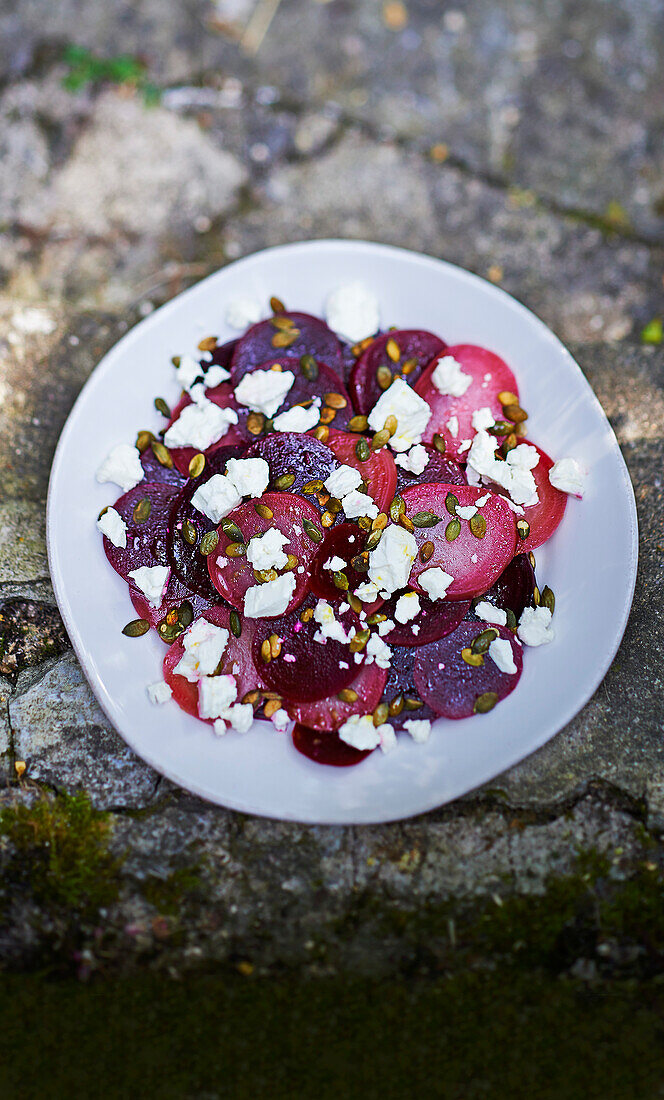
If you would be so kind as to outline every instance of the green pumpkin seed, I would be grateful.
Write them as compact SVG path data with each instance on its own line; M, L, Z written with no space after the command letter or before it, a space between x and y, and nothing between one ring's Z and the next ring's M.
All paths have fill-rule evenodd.
M541 601L541 594L539 588L535 585L533 592L533 602L536 607L540 605Z
M394 523L398 523L400 518L405 512L405 503L403 499L400 495L396 495L390 505L389 512L391 518Z
M350 651L354 653L363 650L369 640L371 634L370 630L365 628L355 634L350 643L349 647Z
M157 630L161 638L169 644L173 642L183 633L184 629L178 620L175 624L170 624L164 619L157 625Z
M541 592L541 605L549 609L553 615L555 609L555 594L547 584Z
M498 632L494 629L486 629L476 636L471 645L471 651L475 654L483 654L487 652L492 641L498 638Z
M173 356L172 358L171 356L171 361L174 367L178 368L180 366L181 362L181 356Z
M424 705L422 700L412 696L406 696L404 700L405 709L408 711L413 711L419 709Z
M386 428L384 428L374 434L371 443L371 450L375 451L379 450L388 443L391 436L390 431Z
M384 391L389 388L393 380L392 370L386 365L380 365L376 372L376 378L379 388Z
M507 457L508 453L517 446L517 435L513 432L504 438L500 451L503 457Z
M387 721L389 710L387 703L381 702L375 709L373 713L373 723L376 728Z
M296 473L286 473L277 478L274 483L274 488L277 490L285 490L290 488L294 484L296 477Z
M509 607L506 611L507 620L506 623L507 628L513 631L517 631L517 620L515 614Z
M531 551L529 551L528 555L530 563L534 571L536 568L536 561L534 553Z
M287 348L293 345L300 336L300 332L297 328L289 327L287 331L278 331L272 336L271 345L275 348Z
M420 511L411 517L413 525L418 528L427 528L432 527L441 522L441 518L430 511Z
M241 637L242 627L241 620L237 610L233 609L230 613L229 619L229 623L232 634L237 638Z
M361 432L366 430L368 426L368 418L364 415L357 415L352 417L347 426L347 430L351 432Z
M530 526L528 522L524 519L519 519L516 523L517 534L521 540L527 539L530 533Z
M492 426L487 429L488 433L495 436L506 436L513 432L513 423L503 420L497 420Z
M273 518L273 511L269 506L259 501L254 501L254 508L257 514L262 518L266 520L269 520Z
M150 444L154 455L162 466L169 469L173 468L173 460L169 451L160 441L155 440Z
M193 607L190 601L184 600L178 608L178 618L181 625L186 628L193 622L194 616Z
M358 694L353 688L346 688L337 693L337 698L343 702L352 703L356 702L358 698Z
M292 571L298 564L298 558L292 554L287 554L287 561L285 566L282 567L284 572Z
M235 542L244 543L244 536L238 525L228 518L221 519L220 525L223 532L228 538Z
M364 557L361 553L352 558L350 564L355 571L361 573L366 573L369 568L368 556Z
M421 546L419 553L420 560L425 563L430 560L433 555L435 548L433 541L427 541Z
M365 549L368 551L374 550L378 545L382 537L382 530L374 530L368 537Z
M494 692L485 692L476 698L473 709L475 713L486 713L493 709L498 701L498 695Z
M398 716L404 710L404 696L400 694L389 703L388 712L391 717Z
M135 506L133 512L133 519L134 523L139 524L144 523L149 517L151 510L151 502L148 496L140 499Z
M193 522L187 519L183 522L182 531L182 536L185 542L190 545L195 545L197 540L197 529Z
M143 454L150 446L156 438L153 433L147 430L142 430L138 432L135 445L140 454Z
M307 494L314 494L324 490L324 486L322 480L318 479L314 479L309 481L302 487L302 491Z
M335 571L332 575L334 586L341 590L347 591L349 587L349 582L346 574L342 571Z
M446 440L438 433L433 434L433 444L435 448L439 453L444 454L446 450Z
M445 498L445 507L449 514L456 517L456 509L460 502L453 492L448 492Z
M318 365L314 357L307 353L300 358L300 366L302 373L307 380L313 382L317 380L319 373Z
M157 411L161 413L166 418L170 419L171 415L171 412L169 407L165 400L161 397L157 397L154 401L154 405Z
M456 517L448 523L445 530L445 537L448 542L454 541L461 533L461 523Z
M362 438L358 440L358 441L355 447L355 453L358 460L363 462L368 460L371 453L369 445L366 439Z
M290 317L280 316L273 316L270 320L271 325L278 330L285 331L292 329L294 326L294 322Z
M484 516L479 513L472 517L469 524L471 532L476 538L481 539L485 537L487 528L486 520Z
M233 542L226 545L225 554L230 557L235 558L246 555L247 546L242 542Z
M286 312L286 308L282 301L276 296L271 296L269 300L269 304L271 309L274 314Z
M148 620L142 619L135 619L126 624L122 631L123 635L130 637L139 637L147 633L150 628L150 624Z
M303 521L303 528L311 540L317 543L322 541L323 537L322 531L310 520L305 518Z
M219 537L216 529L208 532L201 540L199 547L199 552L204 556L209 556L216 548L219 541Z
M205 454L199 453L194 455L189 464L188 468L189 476L192 478L197 478L203 471L206 463Z
M484 661L484 657L480 653L475 654L469 646L461 650L461 657L465 663L473 667L479 667L483 665Z

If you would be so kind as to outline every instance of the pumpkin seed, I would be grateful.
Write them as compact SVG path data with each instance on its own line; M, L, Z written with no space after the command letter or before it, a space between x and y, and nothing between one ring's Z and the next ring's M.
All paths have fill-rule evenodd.
M281 698L278 693L273 691L263 690L261 694L264 701L276 701L281 703Z
M338 410L347 407L347 400L340 394L335 392L331 392L324 395L324 403L330 407Z
M475 654L483 654L487 652L492 641L498 638L498 632L494 629L490 628L483 631L474 638L471 644L471 651Z
M498 701L498 697L497 693L488 691L482 694L477 697L474 704L473 709L475 713L486 713L493 709Z
M453 518L447 525L445 531L445 537L448 542L454 541L460 534L461 530L461 524L458 518Z
M459 505L459 501L453 492L448 492L445 498L445 507L449 514L456 517L456 509Z
M399 525L403 527L406 530L411 533L414 531L414 525L411 519L403 513L399 518Z
M351 640L349 647L350 651L354 653L362 651L365 647L371 635L370 629L363 629L357 632Z
M313 609L308 607L300 616L300 621L304 623L309 622L313 617Z
M531 551L529 551L528 555L530 563L533 569L533 571L536 567L536 561L534 553Z
M282 641L276 633L270 634L269 642L271 655L272 659L276 659L280 655L282 647Z
M425 563L430 560L433 555L435 547L433 541L427 541L421 546L419 553L420 560Z
M314 479L305 483L302 488L302 492L309 494L314 494L320 492L324 488L322 480L318 479Z
M309 381L313 382L317 380L319 372L318 364L313 356L309 354L305 354L300 359L300 368L305 378Z
M151 510L151 501L147 496L138 501L133 510L133 521L137 524L144 523L149 517Z
M178 368L180 366L181 362L181 357L179 356L173 356L172 358L171 356L171 361L174 367Z
M260 698L260 693L258 689L254 689L249 691L244 695L242 699L242 703L247 704L254 706L259 702Z
M260 651L262 660L266 663L269 663L271 659L271 649L269 639L266 639L262 642Z
M522 409L518 403L517 403L504 406L504 413L509 419L515 423L520 423L528 419L528 414Z
M184 600L180 605L177 611L178 620L185 629L193 622L194 616L193 606L189 600Z
M461 650L461 656L465 663L473 667L478 667L484 664L484 657L480 654L473 653L472 649L469 646Z
M355 454L359 461L363 462L369 459L371 452L367 440L363 438L360 438L355 447Z
M365 573L369 570L368 553L364 552L352 558L350 562L351 567L357 572L361 573Z
M206 463L205 454L199 453L194 455L189 464L188 468L189 476L193 478L199 477L201 473L202 473Z
M178 638L183 633L184 629L182 625L178 622L171 624L165 618L157 625L157 631L162 640L170 644Z
M400 495L396 495L390 505L389 512L391 518L393 522L398 523L400 517L405 511L405 503L403 499Z
M173 460L169 451L160 441L155 440L150 444L154 455L162 466L169 469L173 468Z
M533 590L533 602L536 607L540 605L541 601L541 594L539 589L536 585Z
M150 446L156 438L152 432L147 430L142 430L138 432L135 445L140 454L143 454Z
M425 510L417 513L411 517L413 525L418 528L427 528L432 527L441 522L441 518L431 511Z
M327 503L327 507L329 512L336 516L342 509L342 501L335 497L329 497Z
M139 637L147 633L150 628L150 624L148 620L142 619L135 619L126 624L122 631L123 635L130 637Z
M389 432L390 438L394 435L397 430L398 424L397 418L392 414L387 417L384 424L384 430Z
M412 696L406 696L404 700L405 709L409 711L413 711L419 709L424 705L422 700L419 699Z
M254 501L254 508L258 516L266 520L269 520L273 518L273 511L269 506L259 501Z
M358 693L354 690L350 688L345 688L340 691L337 696L342 702L353 703L357 701L358 697Z
M389 430L384 428L376 433L373 437L371 443L371 448L373 451L377 451L387 444L390 438L390 434Z
M349 587L349 583L348 578L343 571L335 571L332 575L332 579L335 587L343 591L347 591Z
M274 314L283 313L286 311L286 308L282 301L276 296L271 296L269 300L269 304L271 309Z
M347 601L352 609L358 615L362 609L362 604L358 597L354 595L349 593L347 596Z
M300 330L293 328L286 331L278 331L271 337L271 345L275 348L287 348L296 342L300 335Z
M251 412L247 418L246 425L251 434L255 435L259 435L262 431L265 424L265 418L264 414L256 412Z
M286 564L283 568L284 572L292 571L298 564L298 558L292 554L288 554Z
M385 365L382 365L377 368L376 375L376 379L379 387L382 391L386 391L390 386L392 384L393 378L392 372L389 367Z
M241 619L236 609L232 609L229 616L229 623L231 631L234 637L238 638L241 636L242 628Z
M500 450L504 457L517 446L517 437L514 432L510 432L504 439Z
M281 699L274 699L276 700L271 700L265 703L264 710L265 717L269 719L279 710L281 709Z
M173 626L179 622L179 618L178 611L175 607L167 612L165 617L165 621L169 626Z
M166 418L170 419L171 415L171 412L169 407L165 400L161 397L157 397L154 401L154 405L157 411L161 413Z
M506 618L507 616L506 626L512 631L517 631L517 620L515 615L511 608L506 608Z
M283 316L273 316L270 320L271 325L278 330L285 331L294 328L294 322L291 317Z
M373 712L373 723L376 728L387 721L389 711L387 703L381 702L375 709Z
M397 716L404 710L404 696L400 693L391 701L388 707L388 712L391 717Z
M347 430L351 432L361 432L367 429L368 425L368 418L364 415L357 415L351 418L347 426Z
M323 535L321 531L313 522L306 518L302 520L304 530L311 540L317 543L322 541Z
M244 543L244 536L237 524L228 518L221 519L220 525L223 532L227 537L235 542Z
M515 424L514 433L518 438L526 438L528 434L527 424L524 422Z
M485 537L487 528L486 520L484 516L479 513L472 517L469 524L471 532L476 538L481 539Z
M325 529L330 528L333 524L335 520L335 514L327 510L321 514L321 526Z
M382 530L375 530L370 534L366 544L366 551L371 551L375 549L378 545L382 537Z
M264 584L277 579L278 574L274 568L268 568L270 569L258 570L254 569L253 574L254 578L258 584Z
M360 516L357 521L359 527L364 531L371 531L371 520L366 516Z
M513 405L518 405L519 400L517 395L510 391L501 391L498 395L498 401L502 406Z
M442 435L438 433L434 433L433 438L433 444L435 448L439 453L444 454L446 450L446 442Z
M402 375L406 376L414 370L418 364L417 358L409 358L402 364L401 371Z
M182 536L185 542L190 545L195 545L197 540L197 529L193 522L187 519L183 522L182 529Z
M217 345L217 337L211 336L202 339L198 344L198 350L202 352L210 352L214 351Z
M315 438L324 443L328 442L330 430L328 426L324 424L320 424L313 430L313 434Z
M372 520L372 530L383 531L387 525L388 519L386 513L381 512Z
M547 584L541 592L541 605L549 609L553 615L555 609L555 594Z
M219 541L219 537L216 530L213 530L206 533L201 540L199 547L199 552L204 556L209 556L216 548Z
M321 409L319 420L320 424L325 425L329 425L335 418L337 410L326 406Z
M368 625L376 625L387 620L387 616L380 612L375 612L366 620Z
M521 540L527 539L530 533L530 524L524 519L519 519L516 523L516 527L518 535Z
M395 363L399 362L401 355L401 350L396 341L392 337L386 342L385 350L389 358Z
M287 473L280 476L274 481L273 486L275 490L284 490L288 489L293 485L296 478L296 473Z

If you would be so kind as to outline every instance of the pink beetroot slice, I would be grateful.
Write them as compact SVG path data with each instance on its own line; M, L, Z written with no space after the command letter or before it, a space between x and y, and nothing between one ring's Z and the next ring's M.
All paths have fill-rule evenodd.
M362 751L354 748L342 740L336 731L323 731L311 729L297 723L292 732L293 743L298 752L307 757L316 763L339 767L352 766L358 764L368 756L372 750Z
M423 436L425 442L431 442L435 433L440 434L445 441L448 455L453 458L462 458L464 453L459 447L466 440L472 440L476 432L472 425L472 415L475 410L488 407L496 420L503 420L503 411L497 395L506 390L518 396L517 382L511 370L500 357L486 349L472 345L456 345L445 349L445 355L453 357L460 365L463 372L472 378L472 383L461 397L440 394L431 380L437 361L431 363L414 387L417 393L425 399L431 408L432 414ZM458 423L456 435L447 423L455 417Z
M427 465L420 474L414 474L406 471L400 466L396 465L397 479L395 492L400 493L405 489L415 485L428 483L467 484L467 478L463 468L453 459L446 454L441 454L436 448L429 444L423 444L429 458Z
M549 472L554 464L552 459L539 447L528 440L528 443L536 448L540 456L539 464L532 470L539 498L539 503L524 508L524 515L516 518L526 520L530 526L530 533L524 541L519 543L519 550L530 551L541 545L551 537L561 522L566 508L567 494L557 489L550 483Z
M315 640L321 628L312 616L304 623L301 618L303 612L313 611L318 599L309 595L302 606L281 617L278 622L271 620L259 620L255 630L253 644L253 659L268 687L293 702L306 702L322 699L347 687L355 677L357 668L348 644L331 639ZM279 655L266 662L262 654L263 643L276 633L281 644ZM360 621L353 611L349 610L337 617L347 634L351 628L360 629Z
M218 528L219 540L217 547L208 557L209 573L215 589L233 606L242 611L244 607L244 597L247 590L258 583L252 566L245 556L227 556L226 551L228 546L238 541L237 537L225 534L223 527L229 521L235 524L241 532L246 545L253 536L260 536L270 528L276 528L288 537L289 542L283 546L283 553L297 557L294 574L296 585L286 613L299 605L307 592L310 563L319 545L306 530L305 524L311 524L322 535L319 516L315 509L302 497L286 492L267 492L261 497L260 505L272 512L270 519L258 514L255 505L259 502L249 501L235 508ZM298 567L304 568L302 574L297 571Z
M176 486L154 482L143 481L120 497L113 506L127 525L126 537L127 543L126 548L115 547L107 537L103 537L104 549L110 564L123 578L128 579L129 572L145 566L168 565L167 550L167 530L170 507L179 490ZM147 518L141 521L134 518L137 507L146 508L142 501L149 501L150 509Z
M368 414L379 399L383 391L377 380L377 372L381 366L387 367L393 375L405 377L410 384L414 384L434 357L438 358L445 350L446 345L439 337L425 330L394 330L376 338L359 358L350 375L349 387L354 404L359 413ZM398 360L394 360L388 355L387 348L388 341L393 341L400 353Z
M486 490L466 485L424 484L405 490L402 495L407 515L415 525L414 536L420 549L427 541L433 544L433 552L427 561L423 562L420 555L415 559L409 580L411 586L421 592L425 591L418 582L421 572L438 566L455 579L447 589L445 600L468 599L485 592L500 575L514 555L517 539L514 515L503 498ZM477 500L488 496L488 500L471 520L460 518L447 511L446 499L450 507L454 507L452 496L460 507L474 506ZM427 513L440 518L434 526L419 526ZM472 531L482 531L480 516L484 521L484 534L480 536Z
M493 585L481 598L493 604L503 610L511 610L518 621L526 606L531 606L536 581L535 574L527 553L521 553L516 555Z
M291 432L271 434L254 443L246 453L245 457L250 458L259 457L268 462L271 488L277 479L284 475L295 474L295 480L288 489L288 494L299 494L307 483L313 480L325 481L333 470L340 464L330 448L319 440L306 434ZM324 511L324 505L320 505L315 495L306 494L306 499L320 511Z
M186 602L190 604L195 618L211 607L210 602L187 588L172 573L159 609L154 608L147 601L142 593L130 583L129 588L131 601L139 617L148 621L152 627L158 631L159 624L162 623L169 611L181 608L182 604ZM216 601L220 603L220 597L215 593ZM168 643L168 639L161 638Z
M356 434L332 431L327 444L340 463L358 469L367 485L367 492L373 499L381 511L386 511L394 497L397 480L397 469L391 453L386 446L371 454L366 460L358 459L356 449L360 436Z
M336 730L354 714L371 714L380 701L387 678L387 671L374 664L368 666L360 666L360 670L348 686L358 695L354 702L343 702L333 695L321 700L303 703L287 702L284 707L293 720L314 730Z
M445 636L453 631L464 618L470 606L470 602L465 600L432 600L423 594L419 595L420 611L414 619L404 624L398 622L395 618L396 605L400 594L395 594L380 607L380 614L395 622L395 627L385 637L385 641L391 646L421 646Z
M286 351L289 357L298 360L304 355L310 355L337 370L343 372L343 361L339 340L323 321L306 313L287 312L278 316L292 321L291 333L297 332L296 338L286 349L280 348L273 343L274 338L279 336L281 330L274 326L271 319L260 322L250 327L238 341L231 362L233 384L237 385L244 374L269 360L274 361Z
M441 717L459 719L473 715L477 708L500 701L513 691L519 680L522 667L522 651L520 643L510 631L501 627L489 627L484 623L464 621L452 634L417 650L414 657L413 672L415 686L421 698ZM517 671L513 674L503 673L488 653L483 654L483 663L478 667L469 665L460 654L470 648L482 630L495 629L501 639L509 641Z
M392 656L382 701L390 705L395 713L389 714L386 720L399 730L404 728L404 722L412 719L419 720L432 719L436 717L435 713L420 697L414 683L413 668L416 651L409 646L396 646L392 647Z

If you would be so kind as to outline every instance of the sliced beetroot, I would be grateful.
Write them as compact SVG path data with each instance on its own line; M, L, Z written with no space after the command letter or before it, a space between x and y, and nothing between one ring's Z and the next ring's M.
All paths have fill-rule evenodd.
M383 693L383 701L389 704L393 704L398 701L399 714L388 715L387 721L399 730L404 728L404 722L411 719L420 720L433 720L437 715L421 698L415 686L413 675L413 667L416 650L409 647L395 645L392 649L392 657L387 679ZM399 706L403 698L403 707Z
M356 454L356 448L360 437L356 434L332 431L327 444L340 463L351 466L359 471L367 485L367 492L374 500L381 511L386 511L394 497L397 479L397 469L391 453L386 446L370 454L368 459L361 461Z
M115 547L107 537L103 537L104 550L111 565L123 578L128 579L129 572L143 567L168 566L167 549L167 530L170 507L178 492L177 486L143 481L120 497L113 506L125 522L127 543L126 548ZM135 510L142 500L150 500L150 513L144 521L138 522L134 517Z
M234 397L232 388L229 383L223 383L205 392L207 398L221 408L233 408L238 416L238 425L230 425L225 434L205 451L207 457L219 450L230 446L239 447L241 451L250 445L255 437L248 431L247 424L249 410L237 404ZM198 453L196 448L187 446L170 449L170 453L177 470L187 478L190 460ZM167 428L175 422L183 410L193 402L188 394L184 394L172 411L172 415Z
M358 764L368 756L372 750L362 751L354 748L342 740L336 731L322 731L311 729L297 723L292 732L293 743L298 752L312 760L316 763L339 767L352 766Z
M310 586L314 594L329 601L340 601L346 598L348 592L334 585L333 570L325 568L326 563L334 557L341 558L345 564L341 571L347 576L350 592L367 580L366 572L360 572L349 564L353 558L362 553L367 539L367 534L356 523L346 522L327 530L325 536L312 561L310 569ZM378 601L377 607L383 601Z
M267 492L261 498L261 505L272 510L272 518L265 518L256 512L255 502L248 501L232 511L227 518L239 527L246 543L254 536L264 534L269 528L276 528L290 539L283 551L286 555L293 554L298 560L298 567L303 567L303 572L294 571L296 585L286 613L301 603L308 589L309 568L318 544L309 536L304 528L305 520L319 526L319 514L303 497L287 492ZM224 534L220 526L218 548L207 558L210 576L215 589L233 606L242 612L246 590L257 584L253 567L244 556L232 557L226 555L226 548L237 540Z
M387 671L374 664L367 666L360 666L360 670L349 686L357 693L357 699L353 702L343 702L334 695L322 700L304 703L286 703L285 708L292 719L301 724L315 730L336 730L354 714L371 714L380 701L387 678Z
M514 555L517 539L514 515L503 498L486 490L466 485L424 484L403 491L402 497L406 505L406 514L411 520L420 513L428 512L440 517L440 522L431 527L415 527L414 536L420 549L425 542L433 543L433 552L429 560L423 562L419 554L414 563L408 583L418 591L424 591L417 581L421 573L438 566L455 579L447 589L445 599L455 600L471 598L484 592L498 578ZM450 540L445 536L454 532L448 525L456 519L446 510L445 501L448 493L453 493L461 507L473 506L477 500L488 495L488 499L476 515L484 518L486 529L483 537L476 537L471 528L470 521L459 518L460 530L458 536Z
M288 433L274 433L261 439L252 445L246 453L247 458L260 457L268 463L270 475L270 485L273 485L276 479L285 474L295 474L295 480L288 490L289 494L300 494L304 485L313 480L325 481L333 470L340 464L330 448L319 440L306 434L290 432ZM314 495L307 494L307 500L320 511L325 510Z
M330 365L334 369L343 370L343 362L339 340L323 321L306 313L294 312L287 312L279 316L291 320L299 335L287 349L288 356L297 360L305 354ZM238 383L244 374L269 360L273 361L284 354L284 349L274 345L273 339L281 333L268 319L251 326L238 341L232 357L231 367L234 386Z
M519 543L519 550L530 551L543 544L555 531L563 518L567 501L567 494L557 489L550 483L549 472L554 464L552 459L539 447L528 440L531 446L535 446L540 456L539 464L532 470L540 500L537 504L524 508L524 516L516 517L525 519L530 524L530 532L526 540Z
M160 483L175 486L181 489L187 477L181 473L177 466L168 467L161 464L154 454L150 446L141 456L141 462L145 475L145 482Z
M218 345L211 353L211 359L200 364L205 372L213 365L218 365L225 369L230 370L233 354L237 345L237 339L234 339L222 345Z
M377 371L382 366L387 366L393 374L405 377L410 384L414 384L434 357L438 357L444 352L446 345L439 337L425 330L394 330L375 339L359 358L351 373L349 387L355 406L360 413L368 414L379 399L383 391L377 381ZM401 353L398 361L393 361L388 354L386 348L388 341L393 341ZM410 360L415 360L415 365L403 375L402 368Z
M347 388L352 371L356 364L357 358L353 351L353 345L341 340L339 340L342 360L342 367L340 371L345 384Z
M425 442L431 442L436 432L445 439L448 455L453 458L462 457L464 452L459 450L463 441L474 438L475 430L472 425L473 412L481 408L488 407L496 420L503 419L502 407L498 399L498 394L504 391L513 392L518 398L518 389L515 377L511 370L501 358L489 350L473 345L456 345L446 349L445 355L453 357L462 367L463 373L471 376L472 381L466 392L460 397L439 394L431 379L438 360L432 362L415 385L416 392L426 400L432 409L432 414L423 436ZM458 421L458 429L455 435L447 425L453 417Z
M303 612L313 611L318 601L316 597L308 596L303 605L281 617L277 623L273 620L259 620L255 630L253 644L253 659L268 687L291 701L302 702L318 700L337 693L349 685L356 675L357 667L347 644L331 639L320 641L314 640L321 628L312 616L304 623L301 618ZM261 653L261 646L275 632L281 641L281 650L278 656L265 663ZM359 618L349 609L345 614L337 616L347 634L351 628L360 629Z
M480 667L469 665L461 656L462 651L470 647L473 641L487 626L481 623L464 621L451 635L416 650L413 665L413 675L415 686L421 698L439 715L447 718L458 719L470 716L475 712L476 700L487 693L495 693L499 702L513 691L519 680L522 667L522 647L511 631L501 627L494 627L501 639L509 641L517 671L514 675L502 672L487 652Z
M395 617L395 609L400 595L396 594L381 606L380 612L395 623L395 627L385 637L385 641L391 646L421 646L451 633L465 617L470 605L469 601L459 600L453 601L445 599L434 601L423 595L419 595L420 611L416 618L404 624L399 623Z
M148 620L152 628L156 629L171 609L178 609L184 601L188 601L191 605L195 618L211 607L209 601L190 590L171 574L167 588L159 608L155 609L148 603L143 594L130 583L129 590L132 603L139 617ZM215 593L217 606L221 604L221 598Z
M277 364L283 371L291 371L294 375L294 383L274 416L283 413L295 406L320 398L323 404L327 394L334 395L333 402L328 415L333 417L330 423L340 430L344 430L354 413L350 397L340 374L322 361L316 361L317 376L313 380L306 377L301 368L300 361L284 355L273 357L246 372L252 374L256 370L268 370ZM341 401L346 403L340 408Z
M504 610L510 609L518 620L526 606L531 606L536 581L535 574L527 553L522 553L516 555L493 585L482 598Z
M467 480L466 474L460 465L446 454L442 454L429 444L424 445L429 457L429 463L420 474L409 473L400 466L396 465L397 479L395 492L400 493L405 489L414 485L427 483L466 484Z
M219 674L233 674L237 684L237 700L239 703L247 692L265 687L251 657L253 630L254 625L250 620L243 623L242 636L238 639L230 631L230 610L224 607L214 607L204 612L204 617L214 625L225 628L229 633L228 643L221 662ZM163 667L164 678L172 690L174 699L183 710L196 717L200 717L198 713L198 682L192 683L182 676L176 674L174 670L184 654L184 646L180 637L170 646L164 658Z

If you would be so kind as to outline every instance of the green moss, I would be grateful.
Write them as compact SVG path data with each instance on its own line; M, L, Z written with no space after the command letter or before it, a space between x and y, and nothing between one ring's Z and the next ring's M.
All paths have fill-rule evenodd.
M87 86L106 83L130 85L141 89L148 103L159 102L160 94L155 85L148 81L145 63L138 58L127 54L122 54L111 57L102 57L85 47L70 43L65 49L63 59L68 68L68 72L63 80L63 86L74 93Z
M156 908L161 914L172 915L179 914L183 906L201 891L202 881L201 875L202 869L202 863L197 863L191 866L183 867L175 870L165 877L150 876L141 885L141 890L146 900Z

